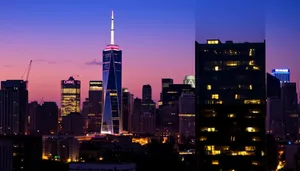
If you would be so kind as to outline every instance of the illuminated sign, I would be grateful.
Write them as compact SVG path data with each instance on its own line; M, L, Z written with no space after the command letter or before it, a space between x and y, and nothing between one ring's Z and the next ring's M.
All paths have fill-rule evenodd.
M287 72L288 74L289 70L290 69L275 69L275 72Z
M102 85L102 82L90 82L91 85Z
M66 80L65 79L64 84L74 84L74 80Z

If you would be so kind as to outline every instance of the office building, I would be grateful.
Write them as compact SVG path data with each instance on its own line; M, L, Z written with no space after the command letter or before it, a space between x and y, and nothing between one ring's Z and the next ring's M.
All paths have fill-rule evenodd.
M281 95L283 112L283 117L285 124L285 130L286 138L290 140L294 140L298 139L299 135L299 125L298 121L299 119L298 100L296 83L290 83L282 83Z
M44 138L43 143L43 151L42 155L44 160L54 160L64 162L75 162L79 160L79 152L80 144L78 140L72 136L68 136L64 135L54 136L48 136Z
M189 75L185 76L185 77L183 81L183 84L190 84L192 88L195 88L195 77L192 75Z
M174 134L179 133L179 97L180 97L182 93L193 93L194 89L188 84L172 84L168 86L170 87L166 87L163 89L162 96L163 99L160 114L162 117L162 128L168 130L169 132Z
M182 93L179 99L179 134L181 137L181 141L184 142L189 138L195 139L195 94L193 93Z
M219 170L252 171L261 171L266 170L265 159L265 140L266 94L266 71L265 42L259 43L235 43L231 41L223 43L219 40L207 40L207 43L202 44L196 43L196 106L196 139L198 170L221 171Z
M80 112L80 93L81 95L80 88L81 84L79 80L76 80L72 77L71 77L67 80L62 80L61 83L61 117L66 116L72 112Z
M8 135L27 134L27 116L28 94L27 85L26 81L20 80L8 80L6 81L1 81L0 100L0 135Z
M63 116L62 119L62 133L65 135L72 135L77 136L86 135L87 133L87 128L88 126L86 118L79 113L75 112L73 112L67 115L68 116Z
M131 123L130 119L131 121L131 113L132 111L130 106L132 105L131 101L130 96L131 98L130 93L127 88L123 88L122 101L122 119L123 131L125 131L129 132L129 124Z
M143 85L142 90L142 100L143 102L152 101L152 90L151 85L147 84L148 85Z
M272 75L279 79L281 83L289 83L290 81L290 69L273 69L272 71Z
M119 46L114 43L114 17L112 11L111 24L111 39L110 44L106 46L105 50L103 52L103 93L104 97L103 106L103 115L102 120L101 133L106 134L119 134L123 130L122 125L122 111L121 107L122 91L122 52L119 47Z
M279 79L272 75L268 73L267 74L267 107L266 126L266 131L273 134L276 138L285 138L285 131L283 115L283 111L281 97L281 84Z
M90 104L91 105L90 110L88 113L89 125L89 131L92 132L96 132L100 133L101 131L101 122L102 114L103 96L102 92L103 90L103 86L102 81L90 81L89 84L89 96L88 100Z
M8 136L0 135L0 170L3 171L40 171L40 164L42 157L42 137L38 136L20 135L14 135Z

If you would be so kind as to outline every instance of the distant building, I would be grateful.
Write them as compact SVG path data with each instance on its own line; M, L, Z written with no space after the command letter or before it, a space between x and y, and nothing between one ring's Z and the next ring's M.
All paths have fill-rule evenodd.
M272 71L272 75L279 79L281 83L289 83L290 81L290 69L273 69Z
M80 81L78 80L76 80L72 77L71 77L67 80L62 80L61 83L61 117L66 116L72 112L80 112Z
M283 112L283 117L285 124L285 133L287 138L291 140L295 140L299 138L299 125L298 121L299 119L298 100L297 90L296 83L290 83L282 83L281 95Z
M81 171L92 170L115 171L136 171L136 164L122 164L112 163L108 164L102 163L70 163L69 166L69 171Z
M28 125L27 118L28 120L27 113L28 97L27 82L22 80L9 80L5 81L1 81L0 100L0 135L4 135L4 134L8 135L27 134L27 127Z
M143 102L152 101L152 89L151 85L147 84L148 85L143 85L142 90L142 100Z
M79 151L80 145L78 140L72 136L63 136L59 135L61 136L46 136L44 140L43 141L43 159L46 160L54 160L64 162L77 162L79 159Z
M13 135L11 136L0 136L0 170L3 171L19 171L23 170L26 171L40 171L40 164L42 157L42 137L37 136L21 135Z
M85 135L87 132L87 122L86 118L79 113L73 112L69 114L68 115L63 117L62 120L62 133L66 135L71 135L76 136Z
M103 88L102 81L90 81L89 84L89 96L88 100L91 106L90 105L90 110L88 114L89 122L89 131L92 132L96 132L100 133L101 131L102 110L103 102Z
M185 94L183 93L179 99L179 134L184 138L195 138L195 94L193 93Z
M195 77L192 75L189 75L185 76L185 77L183 81L183 84L190 84L192 88L195 88Z
M132 113L132 107L130 106L134 105L132 103L131 95L127 88L123 88L122 97L122 121L123 131L125 131L130 132L130 128Z

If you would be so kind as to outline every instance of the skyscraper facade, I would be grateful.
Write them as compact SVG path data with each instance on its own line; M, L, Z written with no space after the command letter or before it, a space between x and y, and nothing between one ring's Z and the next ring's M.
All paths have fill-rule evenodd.
M152 90L151 85L147 84L148 85L143 85L142 90L142 100L143 102L152 101Z
M196 140L198 159L198 170L202 170L217 171L221 170L252 171L252 170L261 171L266 170L265 159L265 135L266 95L265 42L259 43L236 43L229 41L222 43L218 40L209 40L204 44L200 44L196 42L196 127Z
M185 77L183 81L184 84L190 84L192 88L195 88L195 77L192 75L189 75L185 76Z
M28 126L27 117L28 94L28 93L26 81L20 80L9 80L5 81L1 81L0 99L0 136L1 134L12 135L23 134L27 133L27 124Z
M122 129L122 111L121 107L122 95L122 52L117 44L115 46L114 39L114 16L112 11L111 24L111 40L110 44L106 46L105 50L103 52L103 93L104 97L103 106L103 115L102 122L101 133L106 134L119 134Z
M71 77L67 80L62 80L61 83L61 116L67 116L69 113L74 112L80 112L80 84L81 84L79 80L76 80L72 77Z
M273 69L272 71L272 75L279 79L281 81L279 82L285 83L289 83L290 81L290 69Z
M103 86L102 81L90 81L89 84L89 96L88 100L90 104L91 105L90 110L88 113L89 123L89 131L92 132L101 132L102 112L103 99L103 95L102 90L103 92Z

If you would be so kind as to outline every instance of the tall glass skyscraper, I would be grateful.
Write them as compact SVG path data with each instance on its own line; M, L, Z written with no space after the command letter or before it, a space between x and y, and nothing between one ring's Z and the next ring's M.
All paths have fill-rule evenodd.
M272 71L272 75L279 79L281 83L289 83L290 81L290 69L273 69Z
M105 50L103 52L103 94L104 98L103 105L103 115L101 131L102 134L119 134L122 129L122 112L121 108L122 86L122 52L119 48L119 46L114 44L114 18L112 10L111 23L111 40L110 44L106 46Z
M79 80L76 80L72 77L71 77L67 80L62 80L61 83L61 116L66 116L72 112L80 112L80 84L81 84Z

